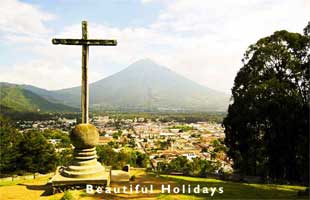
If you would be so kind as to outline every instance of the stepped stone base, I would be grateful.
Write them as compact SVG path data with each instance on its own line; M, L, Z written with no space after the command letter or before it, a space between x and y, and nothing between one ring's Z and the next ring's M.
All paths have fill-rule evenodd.
M88 183L89 184L95 186L93 187L100 186L106 187L110 186L111 168L112 167L107 167L103 168L104 170L99 173L96 174L96 176L90 177L77 178L67 177L64 176L60 173L64 170L63 169L62 167L58 167L56 171L56 175L50 180L51 185L52 183L53 193L55 193L62 192L68 189L84 189Z
M51 179L51 183L53 188L53 192L61 192L68 189L76 189L85 188L86 184L90 184L96 187L101 186L106 187L110 185L111 168L102 166L97 160L96 148L95 146L97 143L99 138L99 134L95 126L88 124L79 124L71 131L70 138L75 148L73 155L73 159L69 166L63 167L59 167L56 171L56 175Z

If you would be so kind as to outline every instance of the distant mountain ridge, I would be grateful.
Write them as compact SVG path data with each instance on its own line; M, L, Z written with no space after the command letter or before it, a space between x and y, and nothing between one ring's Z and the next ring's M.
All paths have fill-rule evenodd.
M149 59L144 59L138 61L121 71L115 74L100 80L89 85L90 91L90 109L97 110L139 111L226 111L229 103L229 95L206 87L198 84ZM34 93L54 103L60 103L66 105L73 106L78 108L80 105L80 86L76 87L52 91L47 90L27 85L21 85L21 87Z
M16 84L0 83L0 106L1 110L7 111L20 112L54 112L77 111L78 109L68 106L62 104L56 103L51 102L37 94L22 87Z

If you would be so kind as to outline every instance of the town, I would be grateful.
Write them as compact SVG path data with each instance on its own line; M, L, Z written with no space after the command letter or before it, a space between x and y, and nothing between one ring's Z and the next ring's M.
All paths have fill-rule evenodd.
M97 128L100 134L98 146L105 145L112 147L115 152L120 152L125 148L134 150L147 155L149 167L155 171L163 164L168 164L178 157L183 157L190 161L196 158L202 160L208 160L216 166L215 173L223 172L228 173L232 172L232 161L227 157L223 143L225 136L224 129L219 122L205 121L200 121L188 123L184 122L179 122L174 120L168 121L162 121L158 118L134 117L127 118L125 117L117 117L105 115L94 115L90 120ZM40 131L49 130L59 130L64 134L69 135L71 130L77 123L77 119L68 119L64 117L59 117L54 119L44 120L29 121L20 120L16 122L18 129L22 132L35 129ZM47 141L55 145L63 142L58 138L51 138ZM177 174L183 172L170 172Z

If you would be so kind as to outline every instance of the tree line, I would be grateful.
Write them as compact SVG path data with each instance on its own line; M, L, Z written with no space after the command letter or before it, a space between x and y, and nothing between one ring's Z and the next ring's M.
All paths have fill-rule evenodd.
M48 132L44 132L37 130L31 130L23 132L19 132L18 130L13 127L12 122L0 115L0 121L1 125L0 130L0 169L1 175L10 174L22 174L26 172L33 172L46 173L55 170L57 165L65 164L60 161L64 161L67 159L61 159L64 153L56 153L55 148L53 144L49 143L47 139Z
M129 164L131 167L135 167L144 168L148 166L149 160L148 156L144 153L137 151L134 150L130 148L126 148L122 150L119 152L114 151L111 145L98 145L96 148L98 157L98 161L102 163L107 166L112 166L112 169L122 169L125 165Z
M50 130L48 129L43 131L34 129L21 132L14 127L14 122L0 115L0 174L3 176L14 174L23 175L21 174L38 172L41 173L46 173L55 171L57 166L65 166L69 164L72 159L73 150L69 136L70 135L59 130ZM99 145L97 149L98 160L106 165L110 166L114 169L119 169L128 164L134 167L146 167L149 159L145 154L134 150L130 148L128 148L116 153L110 145L103 146ZM48 139L60 139L60 142L53 144Z
M207 177L208 174L217 172L220 168L221 164L219 162L215 161L205 160L198 158L194 158L191 160L187 159L185 156L178 156L178 157L174 159L169 162L159 162L157 165L156 169L157 173L169 174L174 173L180 173L187 176Z

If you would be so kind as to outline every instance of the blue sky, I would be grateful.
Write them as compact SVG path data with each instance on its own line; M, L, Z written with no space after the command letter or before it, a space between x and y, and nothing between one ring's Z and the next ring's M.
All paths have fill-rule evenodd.
M156 18L162 6L159 4L150 3L148 4L144 4L139 0L116 0L104 1L92 0L88 1L78 0L55 0L51 1L29 0L23 1L23 2L39 6L39 7L48 12L53 13L58 16L56 20L51 22L49 25L56 30L60 30L64 26L80 22L85 19L89 21L97 23L101 23L111 25L121 28L130 26L145 26L153 22Z
M137 27L146 26L156 19L162 5L153 3L149 4L144 4L139 0L119 0L105 1L91 0L86 2L85 0L55 0L51 1L33 0L25 0L20 2L36 7L44 12L54 14L54 19L45 22L45 26L52 30L55 33L60 32L67 26L80 23L82 20L86 20L91 23L104 24L119 28L132 27ZM1 44L1 51L3 56L1 60L2 64L11 64L15 62L15 55L18 50L18 46L9 44ZM31 54L27 54L23 55L19 55L19 59L26 61L33 58Z
M236 73L242 66L241 61L243 53L249 45L256 42L259 38L270 35L275 31L283 29L294 32L301 32L310 19L310 0L234 0L221 0L217 1L209 0L114 0L107 1L57 0L50 1L35 0L2 0L0 10L2 14L0 21L0 81L28 84L49 89L57 89L75 86L80 84L81 47L51 45L51 37L81 37L81 20L87 20L89 24L89 33L91 38L109 38L118 40L118 47L91 47L89 65L90 82L93 82L118 72L139 59L150 58L159 63L190 79L208 87L229 93Z

